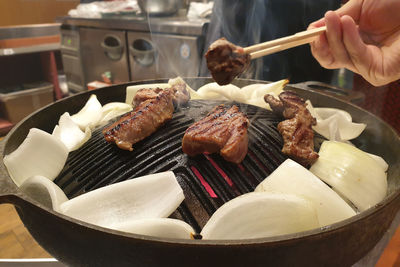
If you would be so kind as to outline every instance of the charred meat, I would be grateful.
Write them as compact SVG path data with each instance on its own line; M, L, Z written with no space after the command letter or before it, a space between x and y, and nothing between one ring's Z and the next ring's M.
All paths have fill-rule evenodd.
M224 38L220 38L210 45L209 49L205 55L207 62L207 66L213 78L218 84L223 85L229 84L233 79L242 73L246 70L250 63L250 55L245 53L242 47L234 45L228 41Z
M173 91L173 102L175 107L186 106L190 99L190 93L188 89L187 88L186 83L182 83L176 82L178 83L173 84L171 88Z
M142 88L144 89L139 89L135 95L132 105L135 107L137 106L141 103L147 100L151 99L155 99L159 94L159 93L163 91L163 89L159 88L152 89L150 88Z
M172 85L170 89L172 93L172 100L175 107L183 106L187 104L190 99L190 93L187 89L185 83L181 84L182 83L177 83L173 85ZM145 88L138 90L134 97L132 105L137 107L140 103L149 99L154 99L164 90L160 88L150 89L152 88Z
M248 136L247 131L249 122L246 116L235 105L228 109L225 105L220 105L216 107L204 118L190 126L186 131L182 141L182 148L183 152L191 156L206 152L211 153L215 153L219 152L222 157L226 160L235 163L240 163L246 155L248 150Z
M116 144L121 149L132 151L132 145L136 143L150 135L163 125L163 124L172 119L174 109L172 101L173 97L173 93L171 89L166 89L159 92L155 98L151 98L141 101L134 110L120 118L119 120L103 130L104 136L107 142Z
M318 155L314 150L314 134L311 126L316 124L316 120L310 113L306 107L305 101L296 94L289 91L285 91L279 95L279 100L270 95L265 95L264 100L269 103L273 111L282 115L286 119L278 124L278 130L283 138L284 144L282 152L301 164L306 167L317 161Z

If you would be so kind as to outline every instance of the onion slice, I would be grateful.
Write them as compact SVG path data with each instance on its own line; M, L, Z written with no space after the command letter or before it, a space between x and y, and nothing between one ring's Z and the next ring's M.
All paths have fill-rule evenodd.
M239 239L258 238L289 234L308 230L319 227L318 218L315 209L311 203L303 198L294 195L286 194L263 193L253 192L242 195L227 202L218 209L211 217L201 232L203 239Z
M103 106L101 111L102 115L100 120L99 121L96 126L104 125L110 121L111 120L132 110L132 105L120 102L112 102Z
M269 104L264 101L264 97L267 93L268 94L272 95L277 98L282 91L283 93L283 89L285 86L289 81L290 80L284 79L279 81L267 84L252 84L241 88L242 93L246 96L246 104L250 104L253 105L270 110L271 110Z
M84 107L77 113L71 116L72 120L80 127L80 129L84 131L87 127L94 128L97 124L101 118L102 114L102 106L95 95L93 94L86 103Z
M8 155L5 156L3 161L11 177L17 186L19 186L27 179L32 176L39 175L46 177L51 180L54 180L63 168L68 156L68 149L60 140L46 132L36 128L31 128L26 138L17 149Z
M183 192L177 181L173 172L169 171L145 176L121 182L100 188L81 195L61 204L60 208L63 213L74 218L90 223L111 228L122 223L129 223L134 220L147 218L168 217L180 204L184 198Z
M199 99L223 100L233 100L229 97L235 95L235 93L239 92L240 88L234 85L230 84L221 86L214 82L213 83L209 83L204 85L197 90L197 94L200 98Z
M192 99L206 99L219 100L234 101L238 102L257 106L271 110L268 104L264 100L264 95L269 94L273 95L277 97L283 90L284 86L289 82L285 79L273 83L265 84L253 84L240 88L234 85L230 84L222 86L215 83L209 83L201 87L191 95Z
M299 164L290 159L286 159L281 165L256 187L255 192L270 192L290 194L294 194L306 199L313 203L316 209L321 227L346 219L356 214L354 210L334 191L311 172Z
M185 222L177 219L165 218L149 218L147 219L141 219L122 223L113 227L113 229L126 232L144 235L153 236L164 238L192 239L195 232L191 226Z
M310 171L331 186L342 195L352 202L361 212L373 206L383 200L387 192L387 176L385 172L385 168L382 163L373 158L367 153L349 144L333 141L324 141L320 148L318 160L311 166Z
M79 148L88 140L90 139L91 135L91 129L87 126L84 133L77 124L73 121L68 112L65 112L60 118L58 123L55 127L52 134L54 136L62 142L67 148L69 152L70 152Z
M381 157L380 156L369 153L366 153L372 158L380 165L384 172L387 172L389 166L387 162Z
M35 175L25 180L19 188L26 194L43 205L56 211L60 212L59 206L64 202L68 201L68 199L64 192L55 183L51 181L47 178L39 175Z
M334 108L314 108L309 100L306 100L307 107L313 117L315 117L317 121L316 125L312 127L314 131L320 134L329 140L334 141L347 141L353 139L357 137L363 132L367 125L363 123L353 123L351 115L347 112L343 110Z

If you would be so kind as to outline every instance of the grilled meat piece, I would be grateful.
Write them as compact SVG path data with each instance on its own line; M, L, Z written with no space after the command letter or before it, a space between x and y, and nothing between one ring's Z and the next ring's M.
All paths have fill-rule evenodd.
M207 61L207 66L213 78L218 84L223 85L229 84L233 79L242 73L247 69L250 64L250 55L245 53L244 52L242 47L234 45L228 41L224 38L220 38L211 44L205 56Z
M220 105L216 107L204 118L190 126L186 131L182 141L182 148L183 152L191 156L206 152L213 153L219 152L222 157L226 160L235 163L240 163L246 155L248 150L248 137L247 130L249 123L249 121L245 115L239 111L238 107L234 105L229 109L223 105Z
M174 93L173 102L175 107L184 106L189 102L190 98L190 93L188 89L187 88L186 83L178 83L180 82L173 84L171 88L172 89Z
M172 92L172 98L174 106L177 107L186 105L190 99L190 93L187 89L185 83L181 84L182 83L177 83L173 85L170 88ZM159 93L163 91L163 89L159 88L152 89L150 88L144 88L138 90L133 100L133 105L136 106L140 104L142 102L149 99L153 99L157 97Z
M150 99L155 99L159 94L159 93L163 91L163 89L159 88L152 89L150 88L142 88L144 89L139 89L135 95L132 105L136 107L137 106L142 102L143 102Z
M306 167L315 162L319 156L314 150L314 141L313 143L314 133L311 126L316 124L316 120L310 113L306 107L305 101L296 94L286 90L279 95L279 100L270 95L265 95L264 100L269 103L274 112L282 115L286 119L278 124L278 130L282 136L284 141L282 152L301 164Z
M155 132L159 128L166 122L172 119L174 109L172 101L173 97L173 93L171 89L164 89L156 97L145 100L138 105L134 110L120 118L119 120L103 130L104 136L107 142L111 143L114 142L121 149L132 151L132 145L136 143Z

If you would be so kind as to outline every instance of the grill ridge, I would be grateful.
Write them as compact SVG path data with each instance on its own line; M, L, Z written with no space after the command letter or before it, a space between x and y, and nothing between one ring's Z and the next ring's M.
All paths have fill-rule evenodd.
M200 231L211 215L224 203L242 194L253 191L255 186L287 158L280 151L283 144L282 139L276 128L279 118L271 112L257 107L243 104L235 103L248 117L250 122L249 132L249 151L242 163L238 165L226 161L218 154L204 154L192 157L183 154L181 147L182 138L187 128L196 121L207 115L214 107L222 103L221 101L205 101L191 100L187 108L183 108L174 113L173 119L167 123L150 136L135 144L133 152L121 150L114 145L106 142L102 133L102 127L92 132L92 138L78 150L71 153L63 170L55 181L70 198L106 185L153 173L170 170L174 172L180 185L184 189L185 200L171 217L180 218L190 224L196 231ZM212 197L205 187L204 181L216 195ZM196 169L204 180L203 184L197 175L192 168ZM233 103L223 103L228 106Z

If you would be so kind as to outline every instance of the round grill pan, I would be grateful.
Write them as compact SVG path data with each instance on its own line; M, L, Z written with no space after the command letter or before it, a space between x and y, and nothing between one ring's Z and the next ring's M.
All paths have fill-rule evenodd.
M318 106L339 107L350 112L355 121L368 123L367 129L354 143L363 150L383 156L390 166L388 174L389 194L382 203L352 218L321 229L284 236L260 239L215 241L195 240L175 240L124 233L88 224L57 213L41 205L18 190L2 165L0 180L0 202L7 202L15 205L22 220L35 239L56 258L70 265L99 266L203 266L207 265L238 266L263 266L267 265L298 266L322 265L326 266L351 265L369 251L378 241L393 220L400 203L400 161L398 155L400 148L400 139L389 126L373 115L345 101L307 89L306 83L286 86ZM276 129L279 118L267 111L252 106L236 103L252 122L249 128L249 153L239 166L225 161L218 155L202 155L190 158L181 152L181 139L187 127L202 117L220 102L210 101L192 101L188 108L175 112L173 119L151 136L134 145L134 152L121 151L115 146L104 141L100 129L94 133L92 139L78 151L70 153L66 166L55 181L70 198L105 185L151 173L169 170L173 170L185 194L185 200L172 216L187 221L198 232L214 211L225 202L243 193L251 191L286 158L280 151L283 142ZM74 114L84 105L91 94L96 94L101 103L124 101L126 85L166 82L168 80L152 80L108 87L75 95L52 104L33 114L17 125L8 135L2 146L3 155L9 154L18 147L32 126L51 132L61 115L66 111ZM188 78L187 81L194 89L212 80L204 78ZM234 81L239 87L261 81L239 80Z

